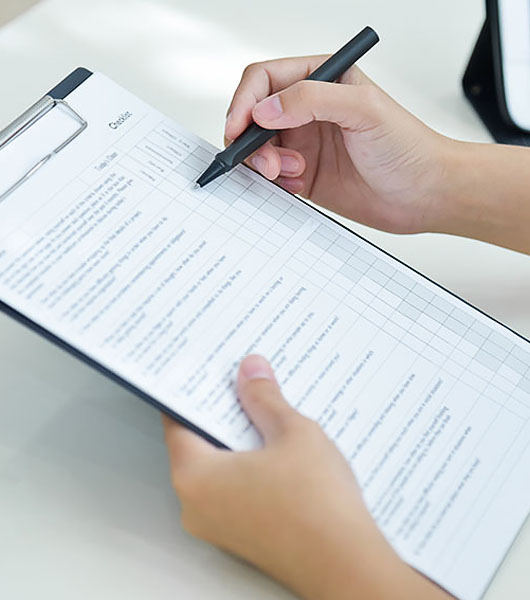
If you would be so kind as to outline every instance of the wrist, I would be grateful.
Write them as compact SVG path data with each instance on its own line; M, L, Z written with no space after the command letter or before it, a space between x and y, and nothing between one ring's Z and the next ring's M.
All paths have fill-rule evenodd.
M472 217L475 200L475 193L470 195L470 174L474 167L471 163L473 156L470 148L471 144L440 136L434 162L434 170L437 175L434 181L428 213L426 230L433 233L461 234Z
M530 153L527 149L491 144L461 142L446 138L443 143L441 152L442 176L439 193L436 197L430 231L438 233L445 233L477 239L525 252L530 251L527 233L527 227L530 217L530 203L527 199L530 182Z
M418 573L400 559L369 516L361 523L357 522L348 527L342 518L340 530L335 533L328 531L325 538L315 544L312 558L303 570L303 578L290 587L305 600L351 600L356 597L365 600L408 600L412 598L422 598L422 600L446 600L449 596L434 584Z
M462 142L450 139L445 139L441 154L441 159L443 178L441 182L437 203L436 217L433 221L432 231L438 233L444 233L475 237L471 235L472 231L484 226L488 227L490 221L494 216L490 206L486 206L488 191L484 189L487 164L487 145Z

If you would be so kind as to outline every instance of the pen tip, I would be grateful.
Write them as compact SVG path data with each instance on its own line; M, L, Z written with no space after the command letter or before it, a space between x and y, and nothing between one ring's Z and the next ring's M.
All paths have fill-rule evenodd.
M214 160L206 170L199 178L196 182L198 186L203 187L214 180L222 174L226 173L227 169L224 164L219 161L214 159Z

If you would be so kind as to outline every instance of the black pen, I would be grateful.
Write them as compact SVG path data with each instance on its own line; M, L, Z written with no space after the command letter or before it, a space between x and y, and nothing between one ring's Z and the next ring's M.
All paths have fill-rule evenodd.
M197 185L203 187L221 175L226 173L245 160L254 152L279 132L275 130L265 129L253 122L246 130L223 151L219 152L210 165L197 181ZM372 48L379 40L377 33L370 27L366 27L337 52L328 59L309 76L306 80L329 82L335 81Z

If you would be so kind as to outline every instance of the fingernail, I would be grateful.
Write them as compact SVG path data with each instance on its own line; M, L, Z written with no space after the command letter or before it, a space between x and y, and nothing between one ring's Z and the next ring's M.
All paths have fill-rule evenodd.
M298 173L300 165L298 160L294 157L290 156L281 156L281 172L290 173Z
M280 177L275 181L285 189L290 192L294 194L298 194L302 192L304 188L304 182L298 178L292 179L285 177Z
M227 137L227 139L232 140L233 138L229 136L227 132L229 127L232 116L232 112L230 112L227 116L225 122L225 137Z
M240 365L240 376L245 380L249 381L250 380L261 379L274 380L274 375L272 369L267 361L262 357L258 355L252 355L245 358Z
M275 95L264 100L257 104L254 110L255 116L264 121L273 121L281 117L283 110L282 104L279 96Z
M252 157L251 162L255 169L260 172L263 173L265 172L267 165L267 160L261 156L260 155L256 155Z

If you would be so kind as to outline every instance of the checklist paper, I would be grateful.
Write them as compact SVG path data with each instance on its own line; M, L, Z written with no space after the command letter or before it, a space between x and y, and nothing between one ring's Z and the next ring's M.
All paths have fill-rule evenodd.
M258 448L261 440L236 401L234 381L241 357L258 352L270 360L287 399L301 412L319 422L352 466L370 510L385 535L403 559L461 599L479 599L526 518L530 505L530 344L380 250L242 166L201 191L193 183L212 159L215 149L104 77L96 73L68 97L68 103L89 121L88 129L72 144L0 205L0 300L233 450ZM23 134L12 153L54 134L60 116L53 111L41 121L38 132Z

